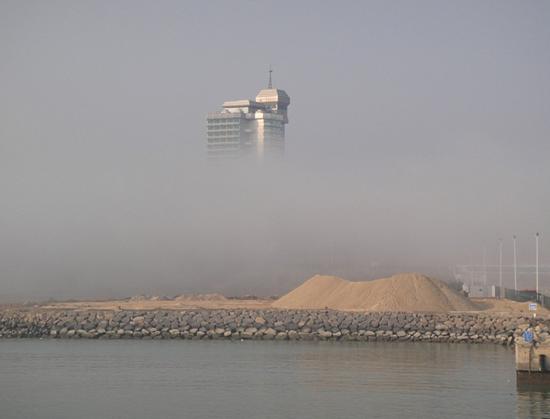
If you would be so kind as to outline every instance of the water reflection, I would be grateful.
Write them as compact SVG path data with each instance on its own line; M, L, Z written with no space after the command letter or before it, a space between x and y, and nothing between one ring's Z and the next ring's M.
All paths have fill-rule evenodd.
M517 398L517 418L550 418L550 385L518 385Z
M510 388L513 384L513 378L507 364L502 363L503 347L484 347L482 351L478 347L467 345L412 343L395 343L391 344L376 342L367 344L351 344L345 345L324 342L317 346L303 346L304 350L297 355L297 365L296 372L302 375L303 381L317 389L330 388L336 385L341 388L375 387L379 391L397 392L410 391L419 392L450 389L472 389L472 377L475 377L481 387L493 386L495 372L501 377L500 384Z

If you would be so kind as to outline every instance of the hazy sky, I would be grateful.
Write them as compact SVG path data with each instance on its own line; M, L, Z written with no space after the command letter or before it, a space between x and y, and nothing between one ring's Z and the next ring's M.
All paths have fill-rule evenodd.
M449 268L459 263L480 262L484 245L489 263L496 263L498 237L504 237L505 263L511 263L511 236L518 233L521 263L534 263L534 232L542 231L542 262L550 262L550 1L378 1L374 2L130 1L0 1L0 300L56 296L69 297L220 291L229 294L281 294L313 273L332 273L354 278L369 278L411 268L449 279ZM291 95L285 161L263 166L240 162L210 165L205 156L205 117L227 100L253 97L266 85L268 64L274 65L274 84ZM532 278L522 278L523 286L531 286Z

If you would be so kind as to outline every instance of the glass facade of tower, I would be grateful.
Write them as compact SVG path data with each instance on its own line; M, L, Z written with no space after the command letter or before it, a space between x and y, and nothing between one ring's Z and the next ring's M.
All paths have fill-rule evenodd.
M210 157L227 156L238 156L243 146L241 142L243 135L243 125L244 115L238 114L234 114L215 113L209 115L207 119L207 143L208 153Z

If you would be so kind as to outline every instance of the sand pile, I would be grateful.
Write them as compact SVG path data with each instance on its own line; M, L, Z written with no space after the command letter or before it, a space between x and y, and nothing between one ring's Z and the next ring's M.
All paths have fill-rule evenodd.
M129 298L128 301L134 302L135 301L146 301L150 299L150 296L144 295L137 295Z
M165 296L157 296L141 295L137 295L129 298L128 301L134 302L145 301L167 301L172 299L172 298Z
M323 309L327 307L331 309L344 310L427 312L468 311L478 310L477 306L468 299L452 289L442 281L417 274L408 273L371 281L359 282L351 282L338 277L317 275L309 279L305 283L279 299L271 305L276 308L299 309Z
M216 293L209 293L207 294L182 294L174 298L175 301L226 301L227 299L226 297L220 294Z
M128 301L133 302L158 301L168 301L191 302L205 301L220 302L229 300L224 296L220 294L216 293L207 293L205 294L181 294L175 297L163 296L137 295L129 298Z
M474 298L473 300L480 310L491 312L510 313L522 313L526 315L532 316L533 312L529 308L529 304L533 301L519 302L503 298L504 299L486 298ZM537 315L549 315L550 311L539 304L537 304L537 309L536 311Z

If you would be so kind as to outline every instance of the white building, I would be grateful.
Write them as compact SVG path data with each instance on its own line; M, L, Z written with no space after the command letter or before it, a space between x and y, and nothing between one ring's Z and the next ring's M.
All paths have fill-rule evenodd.
M288 122L287 109L291 100L284 90L271 87L271 70L268 88L260 91L254 100L244 100L228 101L223 103L223 109L219 112L209 113L207 119L207 145L209 157L237 157L249 155L253 155L260 159L266 156L282 156L284 152L285 132L285 126Z

